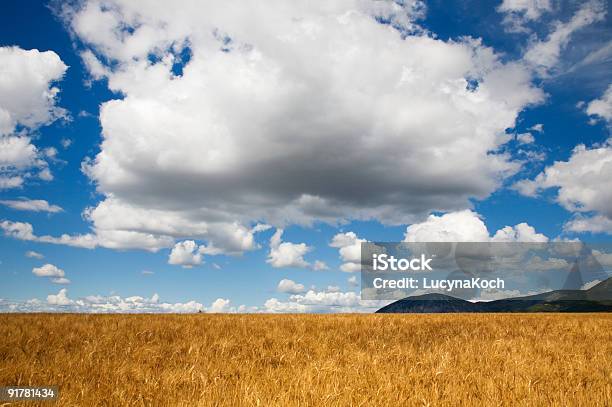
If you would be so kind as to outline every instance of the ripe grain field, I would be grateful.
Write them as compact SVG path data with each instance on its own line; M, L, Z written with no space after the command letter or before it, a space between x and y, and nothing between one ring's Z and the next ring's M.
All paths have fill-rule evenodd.
M325 406L445 405L516 406L551 405L612 406L612 314L562 314L331 315L128 315L4 314L0 316L0 385L59 385L60 397L56 405L69 406L242 406ZM55 405L47 401L40 405Z

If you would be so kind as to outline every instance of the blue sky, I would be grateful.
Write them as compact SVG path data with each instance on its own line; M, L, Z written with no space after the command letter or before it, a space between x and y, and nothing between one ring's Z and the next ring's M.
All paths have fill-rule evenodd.
M261 9L250 3L234 8L212 2L184 12L163 13L164 3L146 2L137 10L122 2L77 2L70 6L39 1L7 1L0 16L0 60L4 97L0 102L8 117L2 135L1 178L21 183L0 188L0 216L4 234L0 239L0 296L4 309L90 309L93 302L132 309L175 310L183 309L281 311L369 310L350 280L359 274L340 270L352 260L343 250L363 239L371 241L442 240L492 239L507 226L507 239L575 239L607 242L612 232L612 146L610 142L611 108L612 32L606 2L503 2L497 1L376 3L341 1L334 6ZM48 100L29 90L42 76L43 90L58 88L60 93ZM30 155L16 163L23 151L9 152L9 140L31 144ZM20 109L32 105L43 116L34 122ZM62 61L47 59L24 50L51 51ZM184 254L174 245L193 240L194 250ZM63 209L54 213L35 204L40 200ZM46 265L54 266L47 278L32 270ZM18 233L26 223L32 226L33 234ZM421 162L410 154L422 148L422 157ZM62 274L70 284L53 283ZM378 160L368 158L368 151L381 155ZM100 106L108 106L102 121Z

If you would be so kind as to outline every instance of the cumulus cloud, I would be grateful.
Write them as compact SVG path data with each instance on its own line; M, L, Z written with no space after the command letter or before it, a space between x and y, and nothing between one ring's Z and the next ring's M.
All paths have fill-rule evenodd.
M531 84L531 72L519 62L503 62L494 51L475 39L445 41L423 33L417 25L423 9L414 2L390 2L343 0L334 3L230 2L183 3L180 7L160 1L136 5L130 1L88 1L63 11L70 29L85 47L82 56L93 78L107 77L110 89L126 97L103 103L99 112L103 138L99 154L83 166L105 199L87 213L96 233L135 232L161 237L202 240L219 250L250 250L250 225L262 221L278 226L359 219L375 219L395 224L413 222L433 210L448 211L466 208L470 198L485 198L521 165L499 150L508 139L504 129L512 128L521 109L543 100L543 92ZM236 248L224 248L223 240L229 240Z
M404 241L409 242L485 242L490 240L489 233L486 226L478 214L469 210L447 213L439 216L431 214L426 221L408 226L406 230Z
M169 256L168 263L175 265L180 265L185 268L190 268L196 265L200 265L202 262L202 255L199 251L198 245L194 241L190 240L187 240L182 242L177 243L173 248Z
M359 283L356 276L353 275L347 279L347 281L349 285L354 287L359 285Z
M64 306L72 304L73 301L68 298L67 293L67 289L64 288L59 290L58 294L51 294L47 296L47 303L51 305L57 305Z
M35 299L20 302L4 301L0 300L0 312L69 312L92 313L168 313L225 312L239 312L248 311L247 306L233 307L228 299L219 298L212 302L210 306L206 306L199 302L193 300L185 302L170 303L161 301L159 294L154 294L150 297L137 296L123 297L115 295L107 296L93 295L75 299L69 297L67 288L61 288L58 293L48 295L46 302Z
M263 311L274 313L293 313L316 312L324 313L335 312L372 312L392 301L385 301L361 300L360 295L352 291L344 292L336 290L317 291L310 290L304 294L297 294L291 295L287 301L281 301L275 298L268 299L264 304Z
M535 142L535 137L530 133L522 133L517 135L517 141L522 144L530 144Z
M297 294L301 293L305 291L305 288L303 284L297 283L292 280L288 279L282 279L279 283L277 287L277 291L285 293Z
M148 234L132 231L98 231L94 234L90 233L75 235L64 234L60 236L51 236L47 235L39 236L35 234L32 225L26 222L16 222L5 220L0 222L0 227L6 236L21 240L63 245L91 249L99 246L114 249L120 249L139 248L148 250L153 252L157 251L161 248L169 247L173 244L173 240L168 237L160 237Z
M18 210L26 211L43 212L55 213L63 211L62 207L55 205L51 205L45 200L38 200L22 199L20 200L0 200L0 205L4 205L13 209Z
M558 161L548 167L532 180L521 180L514 187L522 194L528 196L538 196L540 192L550 188L558 188L556 200L562 207L576 214L574 218L565 224L565 230L576 232L605 232L612 233L612 181L612 139L600 146L589 148L583 145L578 145L573 151L568 161Z
M230 311L230 300L221 298L218 298L212 303L210 308L206 311L208 312L213 313L222 313Z
M597 117L604 120L609 123L612 123L612 85L611 83L601 98L591 101L588 105L586 111L588 115Z
M329 268L329 267L325 262L318 260L316 260L313 264L312 266L313 270L318 271L328 270Z
M361 239L353 232L338 233L334 236L330 244L331 247L338 248L340 257L343 262L340 267L341 271L348 272L356 272L361 270L361 244L368 241L364 239Z
M24 50L18 47L0 47L0 128L0 189L5 189L21 187L25 179L34 175L32 171L37 172L40 179L47 180L52 178L43 154L33 143L28 133L67 115L66 111L56 105L56 99L59 89L52 84L61 79L68 68L54 51Z
M65 277L65 271L52 264L46 264L40 267L36 267L31 270L33 274L39 277L46 277L50 278L51 282L57 284L70 284L71 282L69 279Z
M32 273L40 277L65 277L65 271L52 264L46 264L42 266L32 269Z
M283 229L277 229L270 240L270 251L266 262L276 268L287 267L296 267L303 268L310 267L310 264L302 257L313 249L304 243L295 244L297 243L283 242L282 239Z
M430 215L426 221L413 224L407 227L404 240L406 242L529 242L547 242L548 238L544 235L537 233L533 227L525 223L521 223L514 226L507 226L499 230L491 237L490 234L480 215L470 210L466 210L439 215Z
M516 242L539 243L543 243L548 242L549 239L544 235L536 232L535 228L525 223L521 223L514 226L506 226L496 232L491 240L498 242Z

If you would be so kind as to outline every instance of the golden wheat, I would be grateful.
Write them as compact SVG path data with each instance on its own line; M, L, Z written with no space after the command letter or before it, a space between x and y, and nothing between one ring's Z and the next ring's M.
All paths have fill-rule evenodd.
M552 315L476 315L464 314L430 315L11 315L0 315L0 385L58 385L60 389L59 405L72 406L106 405L185 406L292 406L346 405L359 406L408 405L478 405L482 406L553 405L605 406L612 404L612 314Z

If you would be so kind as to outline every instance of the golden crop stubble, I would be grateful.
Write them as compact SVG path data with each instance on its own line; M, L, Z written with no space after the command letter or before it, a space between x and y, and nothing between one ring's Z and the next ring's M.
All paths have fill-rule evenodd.
M0 314L0 385L60 385L60 405L181 405L185 406L202 405L406 405L611 405L612 396L612 314L553 314L339 315L138 315Z

